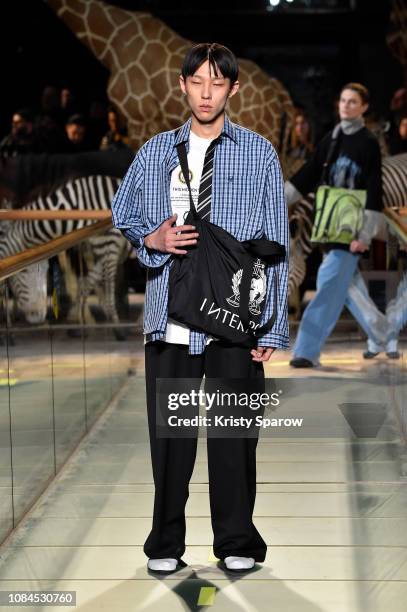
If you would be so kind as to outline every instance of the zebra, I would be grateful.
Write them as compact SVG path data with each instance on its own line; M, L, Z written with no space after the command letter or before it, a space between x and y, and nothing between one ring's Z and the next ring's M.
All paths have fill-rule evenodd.
M22 208L25 210L109 210L111 201L120 183L120 179L108 176L96 175L67 181L48 196L40 196ZM118 264L126 258L131 249L129 242L124 238L119 230L112 228L102 235L93 236L88 240L94 261L94 265L87 275L84 290L84 298L88 296L92 290L97 289L104 284L106 288L104 295L104 308L107 319L115 323L119 322L115 301L116 276ZM35 245L42 244L66 233L83 227L92 223L92 220L32 220L4 221L0 238L0 256L4 257L15 254ZM28 305L32 300L28 291L27 278L24 286L24 276L17 280L20 275L15 275L14 286L17 293L16 298L26 315L28 309ZM77 299L68 316L68 320L77 319L74 314L80 306ZM88 306L85 311L86 321L90 320L90 312ZM116 328L115 332L117 339L123 339L123 335ZM47 272L43 268L42 273L46 276Z
M11 276L8 280L11 291L15 301L15 307L22 312L27 322L32 325L37 325L43 323L46 317L47 311L47 280L49 265L48 260L43 260L29 266L18 273Z

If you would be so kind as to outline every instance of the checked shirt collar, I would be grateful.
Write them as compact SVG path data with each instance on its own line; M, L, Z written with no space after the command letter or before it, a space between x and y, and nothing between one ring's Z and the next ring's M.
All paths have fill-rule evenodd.
M227 114L225 112L224 119L224 123L223 128L221 134L223 138L224 134L237 144L238 142L238 138L236 129L234 125L230 120ZM189 139L190 132L192 120L191 116L181 127L175 139L174 143L174 147L175 147L182 142L187 142Z

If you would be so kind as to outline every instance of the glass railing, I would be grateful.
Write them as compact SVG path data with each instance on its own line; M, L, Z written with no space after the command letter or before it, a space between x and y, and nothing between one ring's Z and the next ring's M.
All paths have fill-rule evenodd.
M131 374L136 370L133 347L142 341L138 322L142 313L142 291L144 287L144 274L131 258L125 265L115 250L111 232L98 232L89 238L75 237L73 233L63 237L73 236L68 249L61 244L52 250L50 243L33 250L24 261L32 264L21 271L21 253L13 258L3 258L0 264L0 483L2 493L0 497L0 543L12 531L58 472ZM123 292L119 279L129 279ZM109 220L103 222L106 229L111 227ZM112 309L120 314L112 319ZM78 232L94 231L88 227Z

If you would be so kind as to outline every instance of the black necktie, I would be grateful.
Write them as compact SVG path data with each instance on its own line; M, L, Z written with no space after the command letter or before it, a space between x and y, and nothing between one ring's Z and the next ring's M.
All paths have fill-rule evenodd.
M213 161L215 148L222 136L220 136L211 142L205 154L205 158L200 183L197 207L198 216L202 219L206 217L209 219L211 207L212 180L213 174Z

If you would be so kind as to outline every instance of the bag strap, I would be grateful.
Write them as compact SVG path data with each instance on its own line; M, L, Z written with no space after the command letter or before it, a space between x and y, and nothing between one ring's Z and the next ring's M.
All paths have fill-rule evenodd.
M240 242L251 256L261 259L270 265L276 263L276 258L285 257L286 253L285 246L275 241L269 240L263 237L259 239L253 239Z
M190 204L190 210L192 214L196 217L197 213L193 199L191 189L189 177L189 170L186 147L184 141L176 146L179 160L183 175L188 188Z
M335 128L333 129L331 141L329 146L325 162L324 162L321 176L319 184L322 185L327 184L328 178L328 169L332 161L338 145L339 139L341 132L341 128L340 123L335 126Z

